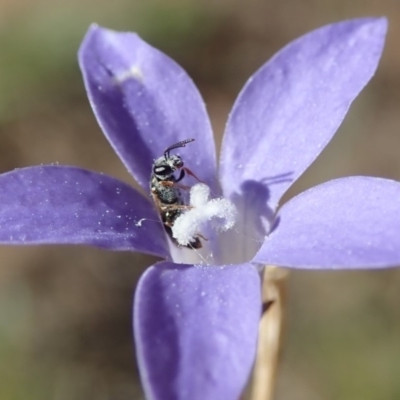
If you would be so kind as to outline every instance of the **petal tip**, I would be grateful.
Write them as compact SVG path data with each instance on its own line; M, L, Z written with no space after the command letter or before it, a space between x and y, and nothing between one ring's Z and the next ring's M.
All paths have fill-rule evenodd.
M80 65L82 66L83 58L88 46L89 46L90 42L92 38L101 27L96 23L91 23L84 36L78 50L78 60Z
M389 22L388 23L388 18L385 16L380 16L382 17L377 17L372 19L372 23L374 24L375 28L377 31L381 31L384 35L387 31Z
M370 35L385 37L388 29L388 21L387 17L383 16L379 17L371 18L366 18L364 24Z

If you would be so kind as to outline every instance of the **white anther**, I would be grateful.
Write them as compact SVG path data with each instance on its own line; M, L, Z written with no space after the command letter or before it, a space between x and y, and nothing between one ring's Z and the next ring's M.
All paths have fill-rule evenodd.
M190 191L190 204L193 208L189 209L177 218L172 228L172 234L179 244L185 246L194 240L206 223L210 223L210 226L219 231L225 231L232 228L236 222L237 214L236 208L232 202L224 198L209 199L210 195L210 188L202 182L193 186Z

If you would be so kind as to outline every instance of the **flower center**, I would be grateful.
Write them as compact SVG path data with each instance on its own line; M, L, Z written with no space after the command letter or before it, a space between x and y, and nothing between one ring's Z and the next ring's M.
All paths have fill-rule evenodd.
M245 202L240 202L235 205L230 200L223 198L210 199L210 188L206 185L201 183L193 186L190 191L190 200L186 210L175 220L172 229L172 236L180 246L170 243L170 247L172 258L175 262L184 263L210 265L235 264L250 261L258 249L266 233L260 232L254 223L260 217L250 215L254 209ZM193 245L201 242L200 249Z
M194 242L200 238L207 240L200 232L210 230L210 228L218 232L223 232L232 228L235 224L237 217L237 211L235 206L229 200L222 198L210 199L210 188L206 185L202 183L193 186L190 191L190 205L187 211L183 212L176 220L172 228L172 234L180 246L187 246Z

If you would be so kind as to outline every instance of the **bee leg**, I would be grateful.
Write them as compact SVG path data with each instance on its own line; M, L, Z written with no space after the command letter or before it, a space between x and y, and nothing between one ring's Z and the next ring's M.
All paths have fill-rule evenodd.
M180 175L179 176L175 181L175 182L179 182L180 181L184 178L185 174L185 170L183 167L180 171Z
M199 179L191 170L186 167L182 167L179 177L175 180L175 184L176 183L180 181L184 178L186 173L191 176L195 178L198 182L203 183L205 183ZM176 186L186 190L190 189L190 187L181 185L176 185Z
M190 189L190 187L185 185L179 184L175 183L177 182L167 181L162 181L159 183L163 186L168 187L176 187L181 189L188 190Z
M190 169L186 167L182 167L182 170L186 172L189 175L195 178L198 182L202 183L206 183L202 181L190 170Z
M174 185L172 186L185 190L190 190L190 186L180 184L174 183Z
M180 171L180 174L178 178L173 182L173 186L186 190L188 190L191 188L188 186L183 185L179 184L176 183L180 182L185 176L185 174L186 168L182 168Z
M201 234L199 233L195 234L202 239L206 241L208 241L208 238L205 237Z
M167 209L164 210L168 211L185 210L189 210L194 208L193 206L180 204L181 205L177 204L179 205L169 205Z
M184 246L192 249L199 249L203 247L202 243L200 239L200 238L206 241L208 241L207 237L206 239L202 234L197 233L196 236L193 241L191 241L188 245Z
M200 249L202 248L202 244L199 238L197 236L194 241L190 242L189 245L183 247L187 247L191 249Z

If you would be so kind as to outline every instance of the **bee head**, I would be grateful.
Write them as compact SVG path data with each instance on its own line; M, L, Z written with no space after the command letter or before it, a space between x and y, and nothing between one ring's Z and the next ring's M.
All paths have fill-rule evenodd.
M153 164L153 175L162 180L167 180L171 178L177 170L181 169L184 164L181 157L178 155L171 155L170 151L177 148L184 147L189 143L193 142L195 139L187 139L168 147L164 152L164 155L155 160Z
M173 155L168 157L163 156L156 159L153 165L153 173L158 179L163 180L167 180L171 178L177 170L183 167L184 163L179 155Z

